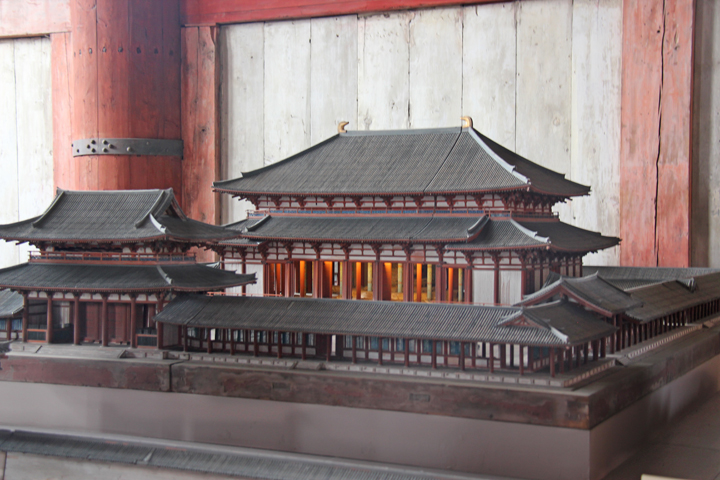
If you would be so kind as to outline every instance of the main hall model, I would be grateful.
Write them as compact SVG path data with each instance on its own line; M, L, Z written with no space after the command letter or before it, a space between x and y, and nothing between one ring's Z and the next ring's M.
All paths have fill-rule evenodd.
M245 271L257 272L265 294L286 296L428 302L456 302L512 305L542 286L550 271L575 276L582 274L582 258L585 254L617 245L620 239L588 231L560 222L551 207L572 197L587 195L590 189L538 165L501 146L474 130L468 116L464 128L384 131L346 131L340 126L338 135L282 161L227 181L215 182L214 190L251 201L257 209L247 219L229 227L237 230L240 240L220 244L227 266L239 261Z

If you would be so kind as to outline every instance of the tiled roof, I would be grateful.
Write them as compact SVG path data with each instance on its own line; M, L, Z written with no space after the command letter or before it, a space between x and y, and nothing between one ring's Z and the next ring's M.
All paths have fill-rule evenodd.
M519 304L524 305L533 305L544 299L553 298L562 293L573 297L577 300L586 302L612 315L620 313L632 308L637 307L643 303L595 274L584 277L557 276L556 280L534 293L525 297Z
M155 320L167 323L203 327L287 331L350 335L503 343L544 346L565 346L573 344L573 338L594 337L599 327L594 323L590 324L588 335L556 335L549 326L531 327L499 324L504 320L522 310L514 307L498 307L451 304L342 300L182 295L170 302ZM586 317L579 317L577 328L581 329Z
M128 292L163 291L169 290L197 292L214 291L249 283L255 280L254 274L237 274L202 264L177 265L133 265L26 263L0 270L0 288L31 291L35 290L68 291Z
M460 241L467 239L470 234L468 230L483 221L484 217L395 217L350 215L352 216L267 216L260 220L250 220L240 232L242 237L254 240L320 240L341 242L358 241L374 241L437 242Z
M334 461L322 457L244 448L221 449L184 444L161 445L125 437L106 439L40 432L0 430L0 452L59 457L82 461L111 462L132 465L143 465L151 468L190 472L186 478L198 478L204 474L211 474L213 478L234 478L270 480L437 480L452 478L460 480L471 476L426 471L421 469L372 464L358 461Z
M541 167L498 145L472 129L459 128L381 131L372 132L352 131L339 134L284 160L260 169L243 173L242 177L213 183L217 191L239 195L257 195L270 194L303 195L328 194L341 195L428 194L451 192L476 192L530 189L557 196L587 195L590 188L565 179L563 175Z
M7 289L0 291L0 318L7 318L16 316L24 309L24 303L22 295Z
M636 288L627 291L632 297L642 301L642 306L625 312L628 316L642 322L647 322L714 300L720 299L720 271L687 279L672 280Z
M522 328L526 329L526 338L521 342L533 344L541 342L548 333L565 340L569 344L576 345L585 343L609 336L617 330L617 328L600 319L580 306L564 300L558 300L553 302L521 308L516 314L505 319L502 323L509 326L513 322L523 318L535 324L545 327L547 329L528 327L514 327L518 329Z
M681 268L659 267L630 267L608 266L583 266L583 274L588 275L598 273L603 279L624 290L663 282L673 280L694 277L711 273L720 272L720 269L704 268Z
M588 231L564 223L554 219L537 220L511 219L505 220L492 218L476 238L466 243L450 244L447 250L481 250L511 248L548 248L562 251L579 252L590 252L611 247L619 243L619 239L612 237L607 237L595 232Z
M176 201L172 189L161 190L105 191L65 191L58 189L58 193L53 202L42 215L16 223L0 226L0 239L33 242L71 241L78 242L100 241L105 242L113 241L126 242L160 239L194 243L232 238L234 233L223 228L186 218Z

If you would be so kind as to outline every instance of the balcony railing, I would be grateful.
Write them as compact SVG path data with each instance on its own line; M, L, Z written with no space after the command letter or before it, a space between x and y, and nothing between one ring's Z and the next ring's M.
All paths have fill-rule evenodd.
M179 253L131 253L109 252L45 252L30 253L30 262L81 262L88 263L93 262L102 263L111 262L134 263L142 264L145 263L180 263L195 262L196 259L195 254Z

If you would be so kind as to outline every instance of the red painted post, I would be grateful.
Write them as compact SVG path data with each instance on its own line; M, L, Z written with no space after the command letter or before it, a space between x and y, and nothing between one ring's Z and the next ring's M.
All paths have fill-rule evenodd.
M53 292L46 292L47 298L47 315L46 338L46 343L52 343L53 337L53 313L52 309L53 305Z
M28 296L27 292L22 292L23 300L22 328L22 342L27 344L28 340L28 332L29 310L29 303Z
M108 295L104 294L100 297L102 298L101 311L101 345L105 347L109 344L109 324L108 317Z
M130 298L131 302L130 307L130 334L131 348L137 348L137 295L131 295Z
M80 318L79 312L80 308L80 293L74 293L73 314L73 343L76 345L81 345Z

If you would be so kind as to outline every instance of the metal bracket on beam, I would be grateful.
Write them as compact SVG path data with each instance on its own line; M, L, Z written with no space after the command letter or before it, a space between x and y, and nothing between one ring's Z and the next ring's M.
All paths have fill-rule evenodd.
M175 156L182 157L183 153L183 140L161 139L117 138L92 138L88 139L81 139L73 141L72 146L73 157L91 155L132 155L155 156Z

